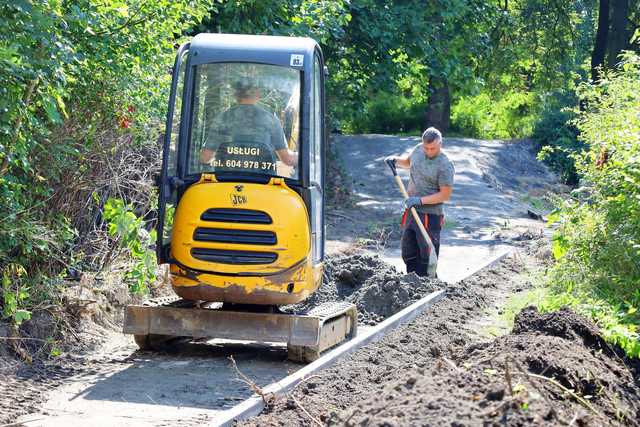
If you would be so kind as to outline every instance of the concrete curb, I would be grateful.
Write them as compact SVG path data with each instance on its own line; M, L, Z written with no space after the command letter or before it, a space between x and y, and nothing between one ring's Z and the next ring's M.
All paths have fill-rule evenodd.
M503 259L515 252L513 247L508 247L510 248L505 249L497 255L490 259L486 262L482 264L478 267L472 270L463 278L458 281L466 280L468 278L474 275L483 269L491 267L495 265Z
M364 333L358 335L353 339L327 353L314 362L305 366L291 375L284 378L267 386L263 390L266 395L273 395L280 398L306 378L336 362L340 358L347 355L372 342L376 341L388 332L403 324L413 320L427 308L444 297L445 290L440 290L426 296L400 311ZM265 405L264 400L259 396L253 396L230 409L223 412L215 417L210 425L215 426L232 426L234 421L250 418L261 413ZM472 271L465 279L484 269L494 265L513 252L513 248L509 248Z

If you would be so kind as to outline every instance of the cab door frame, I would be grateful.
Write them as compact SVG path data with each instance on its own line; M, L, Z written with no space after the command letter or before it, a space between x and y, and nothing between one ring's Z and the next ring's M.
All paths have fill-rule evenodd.
M186 91L185 76L181 76L182 72L187 70L182 67L190 47L190 43L184 43L178 49L174 63L165 130L162 153L162 162L159 185L158 206L158 211L156 251L157 260L158 264L167 263L170 256L163 238L165 225L166 205L172 194L180 184L179 173L180 167L179 156L181 129L179 131L178 140L176 146L175 159L170 159L173 125L178 86L181 77L183 83L182 88L182 92L183 101ZM182 118L185 117L185 109L186 105L182 101L180 115L180 127L184 125ZM169 171L169 162L172 160L175 162L172 175Z
M316 121L312 127L310 122L306 129L306 155L309 162L305 172L304 182L308 200L308 206L310 210L310 224L312 236L313 260L314 265L321 263L324 259L325 225L325 165L327 140L326 125L325 78L325 67L322 52L318 46L314 50L306 81L307 90L305 95L308 94L310 99L304 103L311 110L305 113L307 119ZM319 181L312 175L312 169L319 174ZM320 165L316 164L315 152L319 154L318 158ZM320 107L316 112L316 105ZM317 133L320 138L315 138ZM315 92L316 85L318 90Z

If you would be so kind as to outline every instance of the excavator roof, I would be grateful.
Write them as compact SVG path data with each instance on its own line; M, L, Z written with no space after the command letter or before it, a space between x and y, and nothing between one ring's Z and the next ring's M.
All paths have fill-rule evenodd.
M301 68L312 61L314 52L318 46L317 42L311 38L256 35L248 35L201 33L194 37L191 42L190 49L191 64L195 65L204 63L217 62L244 62L263 63Z

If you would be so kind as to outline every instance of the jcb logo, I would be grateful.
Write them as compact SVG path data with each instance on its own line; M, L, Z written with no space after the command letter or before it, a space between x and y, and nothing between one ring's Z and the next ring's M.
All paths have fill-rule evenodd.
M247 203L247 198L245 195L237 194L231 194L231 201L233 206L235 206L245 204Z

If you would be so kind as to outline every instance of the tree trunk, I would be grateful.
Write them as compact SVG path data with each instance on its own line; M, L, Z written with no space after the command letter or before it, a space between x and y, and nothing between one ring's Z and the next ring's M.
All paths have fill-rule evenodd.
M448 129L450 124L450 113L451 105L450 94L447 79L441 79L431 78L429 84L429 98L425 113L425 123L426 127L432 126L445 133Z
M604 66L604 61L607 48L607 44L609 28L609 0L600 0L599 5L598 25L596 35L594 46L591 59L591 71L592 81L596 81L599 79L600 75L598 68Z
M629 0L611 0L612 9L611 10L611 16L610 35L608 41L608 45L607 68L614 68L620 59L618 57L623 50L627 49L631 35L628 26L629 6Z

